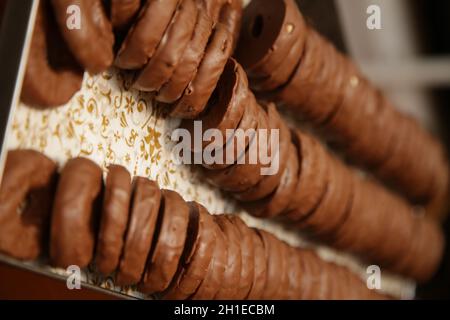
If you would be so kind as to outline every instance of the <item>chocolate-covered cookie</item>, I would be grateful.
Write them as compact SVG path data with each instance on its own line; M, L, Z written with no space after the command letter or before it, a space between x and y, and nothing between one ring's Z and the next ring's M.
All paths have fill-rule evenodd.
M257 217L270 218L276 217L285 210L293 196L293 192L297 184L299 164L295 149L292 143L289 149L289 155L286 161L287 163L286 167L284 171L279 185L273 193L263 199L256 201L243 203L242 206L252 215Z
M326 191L329 179L329 169L327 161L328 157L324 149L319 142L310 136L299 131L293 131L292 136L294 144L297 146L297 154L300 161L299 177L295 192L296 196L292 199L286 210L286 217L293 221L299 220L308 215L311 211L317 207Z
M184 247L187 236L189 217L189 207L178 193L168 190L162 190L162 199L158 224L159 227L157 236L154 240L155 243L148 259L144 275L141 283L139 286L139 290L145 293L163 292L170 284L177 270Z
M164 298L174 300L186 299L193 295L207 275L209 267L213 258L216 245L216 229L214 219L203 206L195 202L189 202L190 209L198 212L198 231L195 238L189 240L193 243L190 244L191 250L182 258L180 269L178 273L178 277L173 281L168 289L163 294Z
M349 212L353 198L353 186L352 173L344 165L334 158L328 157L329 177L327 188L323 197L317 207L305 218L299 221L297 225L310 231L316 236L327 235L331 233L339 227L346 218Z
M265 252L264 244L261 236L258 231L254 229L250 229L252 236L253 240L254 254L254 267L255 265L254 274L252 285L249 293L247 297L248 300L258 300L262 298L268 275L267 272L267 260Z
M240 236L241 249L242 259L241 274L237 292L234 299L241 300L245 299L248 295L252 286L254 278L255 266L255 249L254 244L253 233L249 227L245 224L243 220L236 215L228 215L227 217L237 228L239 232Z
M227 63L215 90L208 104L208 107L202 115L194 120L184 120L180 126L190 131L192 137L194 137L194 121L201 121L202 127L202 136L211 129L219 130L222 140L216 141L217 138L211 139L211 141L204 142L200 149L195 149L195 142L191 143L194 147L193 152L201 152L209 145L215 148L220 148L226 144L227 130L235 130L238 126L243 116L246 105L241 103L248 93L248 82L244 71L237 63L234 59L229 59Z
M274 1L268 0L252 1L244 10L241 35L236 53L237 58L249 74L250 77L267 76L279 67L288 54L292 46L298 41L303 42L307 33L305 22L297 7L296 3L292 0ZM297 62L301 59L299 54Z
M57 22L60 30L64 38L72 53L80 64L91 74L96 74L106 70L113 63L114 55L113 51L114 37L111 24L106 14L101 0L52 0L52 4ZM78 6L80 11L80 28L67 28L67 9L73 5Z
M237 159L236 163L232 166L222 170L209 170L205 172L207 175L207 179L213 184L224 190L234 192L240 192L248 189L256 185L263 177L260 170L264 167L261 163L260 150L264 155L265 151L260 148L268 148L267 154L270 155L270 133L267 129L269 128L269 121L268 116L264 110L261 108L258 117L258 126L257 133L250 143L242 159ZM264 143L267 139L267 144Z
M228 263L228 241L224 233L216 222L214 225L215 230L216 244L211 262L210 263L207 273L205 277L196 291L189 299L196 300L212 300L218 292L222 286L224 282L225 271Z
M311 90L318 90L315 86L316 77L320 72L322 65L324 61L316 57L321 54L321 40L320 35L311 29L307 29L307 34L304 52L303 56L294 73L288 83L274 93L274 98L286 107L295 111L308 120L312 120L326 118L329 114L329 109L331 106L325 105L317 106L313 106L305 104L309 97Z
M241 240L240 233L236 226L224 215L215 216L215 220L223 232L225 236L228 248L227 262L224 275L223 282L219 290L213 299L220 300L233 300L238 293L242 267L242 261Z
M85 158L75 158L68 161L61 172L55 196L52 213L50 240L50 258L52 265L57 267L66 268L71 265L76 265L82 268L87 266L90 262L94 253L95 237L95 226L96 214L95 203L100 193L102 185L102 171L100 167L92 161Z
M134 187L131 205L131 212L129 220L122 253L116 277L116 283L120 286L137 284L141 279L153 241L161 200L161 192L156 182L147 179L142 177L136 177L133 182Z
M131 184L131 178L129 173L126 168L118 165L109 165L108 172L106 180L105 187L101 219L97 242L95 263L99 272L105 275L112 273L117 268L122 250L124 237L128 223L131 194L132 189Z
M251 87L256 91L272 91L282 86L287 83L295 69L299 61L299 58L302 54L304 47L304 39L297 39L293 45L291 49L279 66L269 75L251 78Z
M115 59L115 65L122 69L138 69L146 65L156 50L172 18L174 13L178 6L180 0L166 0L164 1L146 1L140 11L136 22L130 29Z
M56 168L55 163L44 155L32 150L14 150L8 152L0 189L0 252L21 260L32 260L37 258L44 249L44 240L48 231L49 221L53 197Z
M269 119L272 121L271 128L279 130L279 147L273 156L273 161L278 161L278 170L275 174L264 176L258 184L251 188L242 192L234 194L234 197L239 200L245 202L249 202L262 199L271 194L279 185L288 162L288 153L290 149L291 133L287 125L281 118L273 104L268 106Z
M225 25L229 31L233 38L233 43L232 48L233 46L233 51L237 44L239 38L241 27L242 20L243 10L242 6L243 4L242 0L228 0L223 2L224 4L221 9L220 14L219 21Z
M214 144L214 158L222 160L210 164L204 163L201 165L207 169L218 170L227 168L233 165L236 159L240 159L244 156L247 149L250 144L257 135L256 132L258 125L258 115L260 111L260 106L258 105L254 96L251 92L247 92L247 96L241 100L240 104L243 105L244 113L240 122L236 129L226 141L225 145L221 148L217 148Z
M156 100L165 103L173 103L181 97L184 91L197 74L197 70L204 55L208 40L213 30L214 21L203 11L199 9L197 12L197 21L191 38L184 52L179 64L176 67L169 81L163 85L156 95ZM171 115L177 117L175 110L172 110Z
M197 7L194 0L181 0L180 4L175 12L170 24L155 52L144 67L138 73L133 84L133 87L142 91L158 91L163 85L169 81L179 63L190 40L195 26L195 19L191 19L197 15Z
M121 30L129 26L132 22L139 10L141 5L141 0L110 0L110 18L113 28L117 30Z
M21 100L26 104L32 107L41 108L46 108L58 106L67 103L76 92L80 90L83 77L83 72L66 45L59 32L48 2L44 0L39 6L36 18L27 65L23 82L21 96Z
M262 230L258 230L259 233L263 241L266 256L267 266L267 278L265 286L262 295L262 299L267 300L276 299L275 293L277 293L279 286L279 279L282 263L282 253L277 246L277 239L271 234L267 232Z
M196 75L185 90L183 95L173 108L171 114L177 117L183 118L194 119L203 112L217 84L227 62L231 54L232 46L232 36L224 25L218 23L206 49L205 54L201 62Z

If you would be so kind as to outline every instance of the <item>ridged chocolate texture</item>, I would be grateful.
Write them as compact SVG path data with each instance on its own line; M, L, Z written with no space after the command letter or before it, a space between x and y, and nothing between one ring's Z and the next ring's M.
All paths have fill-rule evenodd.
M255 108L256 129L278 129L280 133L278 157L279 169L274 175L263 176L260 170L263 166L259 158L256 164L252 164L248 161L252 143L258 143L258 148L263 147L270 151L269 139L266 146L261 146L259 139L254 138L245 152L246 161L244 165L237 161L224 167L205 165L204 171L206 178L213 184L241 201L241 205L253 216L265 218L280 218L289 225L308 233L311 237L343 250L352 252L371 263L376 263L396 272L424 282L431 277L439 266L443 251L444 240L442 236L442 230L435 224L420 216L413 207L399 196L378 183L360 175L327 150L319 141L312 136L299 130L290 132L287 125L277 112L273 104L258 103L249 89L247 95L238 94L244 89L237 90L240 84L246 84L245 74L241 72L242 67L231 58L220 80L220 90L208 104L205 115L206 120L211 112L214 125L222 131L235 128L238 121L227 121L229 112L235 107L246 103L249 108ZM432 240L420 247L409 249L411 243L418 236L423 242L428 237ZM419 267L422 263L421 255L432 252L427 267ZM427 232L415 225L431 225ZM401 147L409 151L409 142ZM224 153L233 151L223 146ZM391 246L387 245L385 241L396 244ZM405 118L406 125L412 124ZM385 235L387 227L390 235ZM413 229L423 230L414 233ZM433 233L431 237L424 232ZM401 130L404 123L399 123Z
M203 206L194 202L186 203L176 192L167 190L160 191L155 182L138 176L135 181L131 210L120 264L117 268L116 279L121 283L134 284L145 293L158 293L159 297L166 299L370 299L384 299L388 297L367 288L364 282L347 269L322 260L310 251L292 247L267 232L250 228L236 215L211 215ZM100 168L89 160L82 158L76 158L69 161L62 172L55 198L50 243L52 260L59 266L77 265L85 266L93 260L92 252L95 236L90 227L93 206L100 191ZM56 168L53 162L35 151L10 151L4 181L1 187L0 218L0 241L2 252L17 258L35 259L42 248L48 245L42 241L46 232L45 224L35 224L24 229L7 228L15 218L7 216L9 208L13 208L31 194L38 196L36 204L47 197L41 193L35 193L35 188L46 187ZM122 203L124 198L120 192L111 192L124 168L116 166L109 168L112 178L107 178L109 190L106 203ZM37 238L31 237L31 251L17 245L5 251L4 243L33 229ZM27 208L27 215L42 214L41 208L32 205ZM424 245L424 241L415 241L410 253ZM11 188L13 182L20 182L20 188ZM423 232L433 230L426 224ZM61 211L75 213L72 215L63 215ZM31 255L20 256L25 252L31 252ZM109 242L113 247L117 250L117 244ZM124 185L130 182L124 177ZM106 255L111 250L103 250ZM428 267L424 263L420 268Z
M320 130L333 146L338 147L351 161L373 172L378 178L392 186L414 203L425 206L428 215L438 220L442 220L448 206L448 200L443 195L449 193L449 167L448 158L439 142L413 119L397 111L386 99L361 73L351 60L337 51L334 46L310 26L306 27L302 15L294 1L290 0L275 1L262 0L252 2L244 11L243 23L240 44L237 49L237 60L242 63L249 76L250 86L262 96L273 100L299 117L306 120ZM285 31L291 25L291 34ZM301 33L295 33L295 29L301 29Z

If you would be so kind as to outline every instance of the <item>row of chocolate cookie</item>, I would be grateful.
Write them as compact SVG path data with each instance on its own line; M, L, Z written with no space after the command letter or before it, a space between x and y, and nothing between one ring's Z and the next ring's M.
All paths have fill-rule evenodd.
M251 2L244 12L243 25L240 41L236 55L238 60L245 68L249 76L252 89L261 93L314 124L324 132L326 137L342 149L349 159L373 171L378 177L394 186L416 203L429 204L432 215L439 215L442 211L448 192L449 177L448 162L441 145L413 119L398 112L376 88L366 79L352 62L336 50L334 46L311 27L307 26L294 0L285 0L279 1L263 0Z
M101 0L90 1L84 0L56 0L51 2L44 0L40 6L36 21L22 94L22 100L30 106L41 107L50 107L64 104L80 89L84 69L93 74L104 71L113 64L121 69L130 70L134 74L133 87L146 91L156 92L158 101L175 104L172 113L177 116L201 112L215 86L226 61L233 51L240 27L242 8L241 0L172 0L160 1L120 0L107 2L109 18ZM75 23L77 16L72 17L73 26L69 27L67 9L76 4L80 9L80 29ZM114 58L113 45L119 48ZM117 38L112 32L116 30Z
M325 241L333 246L355 253L371 262L380 264L394 271L424 282L435 273L442 257L444 240L440 229L435 223L419 215L412 206L379 184L356 173L323 147L320 142L308 134L297 131L291 132L285 121L281 118L273 104L260 105L248 88L246 75L242 68L233 58L227 64L205 113L195 121L185 120L181 124L195 136L195 125L199 120L204 134L213 128L220 131L225 139L216 141L208 141L192 149L194 153L204 153L209 148L214 149L215 163L203 163L205 175L212 184L232 194L248 212L257 217L269 218L283 217L288 224L309 232L313 236ZM265 150L271 162L265 164L259 152ZM237 129L255 133L246 135L239 140ZM264 175L261 169L276 168L274 172ZM225 135L226 130L236 130L231 138ZM270 129L266 137L261 134L262 129ZM277 129L275 145L270 140ZM279 166L272 166L276 161ZM195 141L190 144L195 146Z
M250 228L236 215L210 215L204 207L194 202L186 203L180 195L170 190L160 190L156 183L143 177L136 177L133 182L127 170L121 166L109 165L104 191L102 185L102 169L93 162L84 158L76 158L68 161L57 178L55 163L42 154L31 150L15 150L8 153L4 177L0 190L0 251L18 259L33 260L45 251L49 240L49 252L51 265L64 268L73 264L83 268L93 262L100 273L109 275L115 271L116 285L136 285L143 293L157 293L164 299L381 299L385 297L367 288L364 282L347 269L324 261L311 251L294 248L279 240L268 232Z

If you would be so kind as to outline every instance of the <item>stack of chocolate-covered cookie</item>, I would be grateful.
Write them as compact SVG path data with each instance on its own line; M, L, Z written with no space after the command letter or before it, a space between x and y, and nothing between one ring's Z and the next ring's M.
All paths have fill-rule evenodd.
M220 163L203 163L205 175L210 182L234 196L248 212L257 217L268 218L282 218L290 225L309 232L312 236L336 247L352 252L365 259L420 281L425 281L433 275L439 265L443 252L444 240L442 232L436 223L420 215L410 204L375 181L356 172L330 153L317 139L298 130L291 131L273 104L263 105L259 104L249 89L245 72L235 60L230 59L204 114L197 119L203 125L201 134L205 134L211 128L219 129L224 137L227 130L244 129L256 129L254 136L246 135L245 141L235 135L222 140L205 142L192 152L203 154L209 148L213 149ZM195 120L184 120L181 126L191 131L195 135ZM264 163L260 152L263 148L270 157L271 163ZM275 131L278 131L276 143L272 145L270 140ZM272 166L275 171L265 175L262 170ZM269 129L267 137L262 136L261 129ZM236 161L227 162L230 158ZM275 161L280 165L273 166Z
M382 94L367 80L350 60L336 50L332 44L306 24L294 0L273 1L269 0L251 1L244 12L242 32L236 55L238 60L244 67L249 75L251 87L265 97L277 102L322 130L327 138L342 149L350 160L368 168L384 181L392 185L407 196L413 202L426 205L430 215L438 217L446 211L445 203L448 199L449 174L448 163L442 146L413 119L397 111Z
M171 115L181 117L194 117L202 112L222 72L227 60L231 56L239 34L242 9L242 0L176 0L154 1L125 0L107 1L107 8L101 0L74 0L52 1L44 0L40 6L32 42L31 49L22 95L22 100L29 105L43 108L61 105L69 100L80 88L84 69L93 74L104 71L113 64L121 69L130 71L133 75L132 86L142 91L155 92L157 101L172 104ZM67 8L74 4L79 5L82 28L68 27ZM114 44L118 49L115 58L113 48Z
M73 265L86 268L92 262L99 272L105 275L114 274L117 285L136 285L139 290L145 293L156 293L164 299L381 299L386 297L367 288L364 282L345 268L323 261L311 251L294 248L265 231L250 228L236 215L212 215L201 205L195 202L186 203L178 193L168 190L160 190L156 183L143 177L136 177L133 181L125 168L114 165L109 166L103 191L102 169L93 162L84 158L75 158L68 161L62 170L56 183L56 165L44 155L32 150L15 150L9 152L3 181L0 190L0 252L19 259L34 260L49 249L51 265L64 268Z

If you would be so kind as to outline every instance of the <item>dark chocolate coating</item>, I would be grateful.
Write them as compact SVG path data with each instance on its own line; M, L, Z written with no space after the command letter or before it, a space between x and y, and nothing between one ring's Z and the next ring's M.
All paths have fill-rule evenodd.
M241 27L243 11L242 4L243 6L242 0L227 0L222 7L220 13L219 21L225 25L233 37L233 51L237 44L239 38Z
M140 8L141 4L141 0L110 0L110 17L111 23L114 29L121 30L129 26L134 19Z
M300 160L300 164L299 177L295 193L296 195L289 204L287 209L286 216L293 221L299 220L308 215L312 210L316 208L325 193L328 184L329 176L329 169L326 160L327 156L325 151L318 141L299 131L294 131L292 135L293 140L297 147L298 156Z
M216 222L214 225L216 241L216 245L214 251L212 260L211 260L207 274L200 285L190 299L195 300L212 300L218 292L223 283L226 269L228 261L228 242L226 237L224 233Z
M65 43L57 29L56 21L50 11L49 4L43 1L39 6L38 10L26 69L22 87L21 100L26 104L32 107L41 108L46 108L58 106L67 103L76 92L80 90L83 78L83 71L75 60Z
M48 231L51 206L53 201L54 181L56 170L56 164L44 155L32 150L15 150L8 152L2 181L0 189L0 252L21 260L32 260L37 258L44 249L44 237Z
M116 165L110 165L108 168L108 174L106 180L100 227L97 242L95 263L99 272L105 275L109 275L117 268L122 250L124 241L123 241L128 223L131 194L132 189L131 184L131 178L129 173L124 167Z
M240 279L237 292L234 299L241 300L245 299L248 295L253 284L255 268L255 252L253 234L252 230L245 224L243 220L236 215L228 215L227 218L236 226L239 231L240 235L241 250L242 258L242 262Z
M96 74L104 71L112 65L114 57L113 49L114 39L111 23L107 17L101 0L52 0L55 16L59 25L59 29L71 51L79 63L91 74ZM81 29L68 29L66 25L67 21L67 8L71 5L76 5L80 8L81 24Z
M254 252L254 264L255 268L252 286L249 293L247 297L248 300L257 300L262 299L264 289L267 281L268 281L267 266L267 259L264 246L263 240L261 236L258 231L254 229L250 229L252 236L253 240Z
M323 261L313 252L291 247L266 231L251 229L237 216L229 215L212 216L204 207L194 202L187 204L176 192L164 190L161 207L161 193L156 183L145 178L135 178L135 188L132 200L132 211L119 268L116 284L139 283L138 288L147 293L160 292L160 297L167 299L328 299L381 299L386 297L367 289L363 282L346 269ZM35 246L40 246L45 234L45 226L40 205L51 201L34 201L34 195L52 195L48 188L55 169L54 163L36 151L12 151L7 162L4 181L0 190L0 247L3 253L13 256L26 252L34 255L29 259L35 259ZM68 162L62 172L55 200L50 241L50 256L55 265L62 267L73 264L84 267L90 262L93 248L93 205L101 187L101 169L88 159L77 158ZM414 237L413 241L399 241L405 245L399 258L390 262L389 267L422 280L434 272L442 255L443 239L441 232L434 223L421 217L415 217L408 220ZM120 166L110 166L105 204L119 203L123 208L123 194L111 191L129 186L129 177ZM10 228L24 195L31 196L31 202L27 209L38 214L32 222L19 221L18 228ZM405 216L394 215L390 226L386 228L388 245L400 248L394 240L399 223L405 220ZM364 188L362 205L377 189ZM387 197L386 206L398 210L402 207ZM370 211L364 218L371 217L373 227L378 228L375 215ZM16 238L13 250L8 251L4 245ZM430 250L429 241L437 245ZM417 257L427 257L423 261ZM353 221L360 216L355 214Z
M136 22L130 29L117 55L114 64L121 69L131 69L135 70L145 66L156 50L179 4L180 0L166 0L164 1L146 1L140 12Z
M197 9L194 0L182 0L173 17L157 49L143 69L140 70L133 84L133 87L142 91L148 91L152 92L157 91L166 83L169 81L179 63L190 40L195 26L195 19L191 19L197 15Z
M85 158L75 158L68 161L61 172L55 196L52 214L50 241L50 258L52 265L57 267L66 268L71 265L76 265L82 268L87 266L92 259L94 253L95 237L95 226L96 212L94 204L100 194L102 183L102 171L100 167L92 161Z
M213 258L214 251L216 246L216 240L215 223L213 218L204 207L197 203L190 203L191 206L195 206L197 208L199 215L199 223L197 236L193 242L193 248L190 255L186 256L182 262L182 267L179 275L164 294L164 298L174 300L186 299L196 292L198 288L207 275L210 264Z
M139 287L139 290L145 293L152 293L161 292L167 289L176 273L185 244L187 236L189 217L189 207L178 193L168 190L162 190L162 210L160 217L158 237L154 240L156 242L147 262L146 268L142 282Z
M244 114L245 106L240 102L246 97L248 90L248 84L246 76L243 70L234 59L229 59L218 83L215 91L206 111L199 117L194 120L184 120L180 126L190 131L192 137L194 137L194 121L202 121L202 136L210 129L216 129L220 131L223 138L222 141L203 142L202 149L193 149L192 152L202 152L208 145L213 144L213 146L222 147L226 142L226 130L233 130L237 128Z
M213 20L202 10L198 10L196 24L190 41L184 52L180 62L176 67L172 76L168 82L164 84L157 94L156 99L158 101L166 103L173 103L181 97L184 91L196 75L199 66L204 55L208 40L213 30ZM177 117L176 111L172 109L171 116Z
M136 284L140 281L146 265L148 255L152 244L160 206L161 198L161 192L157 184L154 182L142 177L136 177L133 182L134 186L132 201L131 212L119 266L116 276L116 283L121 286Z
M172 110L172 114L176 114L177 117L190 119L194 119L203 112L214 90L228 60L231 54L232 44L232 36L226 28L226 27L219 23L216 27L208 45L195 77L186 88L182 97L175 105Z
M295 42L305 37L305 23L293 0L274 1L269 0L252 1L244 10L242 31L236 53L236 57L244 67L251 77L264 77L269 75L280 66L288 54Z
M219 290L214 297L215 300L234 300L239 291L239 286L242 267L242 257L240 233L236 226L224 215L215 216L215 220L223 232L225 236L228 247L227 263L222 284Z
M271 218L278 216L280 214L285 210L293 196L293 192L297 184L298 174L298 169L299 165L294 146L291 144L289 148L289 155L286 161L287 163L279 185L273 193L267 197L257 201L243 203L242 206L251 214L256 217Z
M268 110L270 119L274 121L273 127L271 124L271 128L280 130L280 142L278 152L273 158L278 157L279 165L279 169L276 174L263 177L259 183L253 187L240 193L235 193L234 197L239 200L245 202L249 202L262 199L271 194L279 185L288 162L288 153L290 149L290 131L286 123L282 120L275 107L269 105Z

